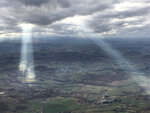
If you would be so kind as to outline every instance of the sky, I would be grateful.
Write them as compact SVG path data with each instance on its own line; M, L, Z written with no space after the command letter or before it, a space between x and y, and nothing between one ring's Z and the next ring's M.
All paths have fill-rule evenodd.
M142 38L146 37L150 37L150 0L0 0L0 38L4 38L13 37L13 38L21 36L22 31L20 26L23 25L29 24L33 25L33 37L43 37L62 36L66 36L81 37L84 30L89 29L103 37L125 37L123 38L130 37L138 37Z

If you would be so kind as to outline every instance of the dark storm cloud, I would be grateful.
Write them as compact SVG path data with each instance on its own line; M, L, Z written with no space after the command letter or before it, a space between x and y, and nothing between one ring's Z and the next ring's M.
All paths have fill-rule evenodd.
M67 0L13 0L15 1L10 1L12 2L16 1L24 4L28 6L37 6L38 7L42 5L42 4L46 4L49 3L55 5L53 4L58 4L63 7L69 7L70 5L69 1Z
M32 23L39 25L47 25L59 20L76 15L87 15L91 14L95 12L101 11L110 7L111 7L111 5L110 3L100 2L94 0L92 0L96 2L85 2L90 0L81 1L77 0L76 1L74 0L13 0L15 1L5 0L8 1L12 5L11 7L7 7L8 9L13 10L11 13L12 16L16 16L16 18L18 21L22 21ZM38 6L40 7L29 7L31 6ZM43 6L41 6L39 5L43 4ZM19 4L19 3L23 3L24 4ZM17 6L20 5L20 7ZM28 6L23 6L26 5ZM11 8L13 9L10 9Z
M48 2L50 0L14 0L20 2L21 2L26 5L30 5L33 6L31 5L36 6L40 6L40 5Z
M51 0L49 0L48 3L43 5L43 7L29 7L20 9L20 11L17 10L16 12L14 9L14 12L20 14L18 18L21 21L28 22L26 23L31 23L39 25L48 25L54 22L61 20L65 18L70 17L77 15L89 15L94 13L100 11L104 10L112 6L111 5L101 2L97 2L97 4L93 3L77 2L77 3L72 0L72 2L68 0L56 0L55 2Z
M31 23L37 25L41 27L40 29L51 29L56 30L58 31L54 33L59 33L67 34L76 33L76 31L72 32L74 31L69 29L68 30L69 26L74 27L73 25L69 24L64 24L50 25L52 24L60 21L65 18L72 17L77 15L82 16L89 16L89 15L93 18L88 21L87 21L89 28L94 30L95 32L100 33L111 31L113 29L120 30L124 30L126 26L124 25L132 24L136 25L141 23L142 24L144 20L142 21L136 20L133 24L133 22L120 21L114 22L116 23L110 22L114 19L123 19L131 17L137 17L137 18L141 16L145 17L145 16L149 15L150 10L150 6L136 7L129 10L123 11L119 11L115 10L115 4L120 3L120 4L124 1L118 0L87 0L1 0L0 3L0 11L1 9L0 21L1 25L0 26L0 30L4 31L11 30L15 32L18 32L17 26L22 23ZM135 3L140 1L140 3L144 3L148 4L148 0L145 0L145 2L141 0L135 0L134 4ZM126 1L132 2L132 0L128 0ZM42 30L43 33L46 30Z
M102 10L108 7L106 6L102 6L98 5L95 7L90 7L92 8L86 7L78 7L73 9L71 8L66 9L68 10L64 9L60 10L60 11L48 13L43 12L39 13L33 13L35 12L31 13L29 12L27 16L24 18L22 19L27 22L32 23L39 25L48 25L54 22L61 20L65 18L70 17L77 15L88 15L100 10Z
M68 7L72 4L68 1L70 0L58 0L57 2L63 7Z
M69 1L70 0L4 0L0 1L0 7L12 6L12 7L17 4L19 8L20 5L21 7L21 4L27 6L31 6L40 7L41 5L49 3L53 5L58 4L63 7L69 7L71 5ZM18 3L20 3L20 4L19 6Z

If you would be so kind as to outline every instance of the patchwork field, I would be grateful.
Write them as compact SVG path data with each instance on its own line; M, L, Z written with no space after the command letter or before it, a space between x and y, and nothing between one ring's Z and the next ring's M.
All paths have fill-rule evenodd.
M0 113L146 113L150 112L150 97L143 87L142 87L123 69L115 62L113 58L106 53L100 48L88 39L65 39L61 38L63 39L51 40L47 42L34 43L34 57L35 63L34 67L36 75L36 81L31 83L25 82L25 75L23 75L19 72L18 67L19 62L20 58L20 45L19 41L11 43L9 42L2 43L0 46ZM106 41L112 45L112 46L120 51L123 56L133 62L138 67L140 71L144 72L146 76L149 76L150 68L150 45L148 44L149 38L144 42L138 39L133 40L107 39Z

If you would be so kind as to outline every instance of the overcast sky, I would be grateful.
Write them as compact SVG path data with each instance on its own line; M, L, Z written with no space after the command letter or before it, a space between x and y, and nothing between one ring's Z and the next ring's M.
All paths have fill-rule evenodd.
M103 37L150 37L150 0L0 0L0 38L7 37L17 37L21 36L22 29L21 29L20 25L25 24L30 24L34 25L33 32L33 36L38 37L43 36L41 37L48 36L83 36L82 32L86 32L86 30L90 30L94 32L99 34Z

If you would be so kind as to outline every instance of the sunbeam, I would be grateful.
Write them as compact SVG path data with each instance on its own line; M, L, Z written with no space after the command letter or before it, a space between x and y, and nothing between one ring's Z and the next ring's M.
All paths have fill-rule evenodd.
M82 35L85 37L87 37L92 41L99 47L102 49L115 60L117 64L119 64L121 68L125 70L127 74L128 73L130 75L131 79L132 79L146 90L147 93L150 93L150 78L147 77L144 72L139 71L138 67L136 66L127 59L123 57L121 53L117 50L112 47L108 43L104 41L98 33L94 33L93 31L84 26L80 28L82 28L82 33L83 31Z
M35 81L35 77L34 66L33 54L32 39L32 27L34 27L30 24L22 24L20 25L23 31L22 42L21 54L21 58L19 66L19 70L23 73L22 74L26 76L25 81L27 82L31 82Z

